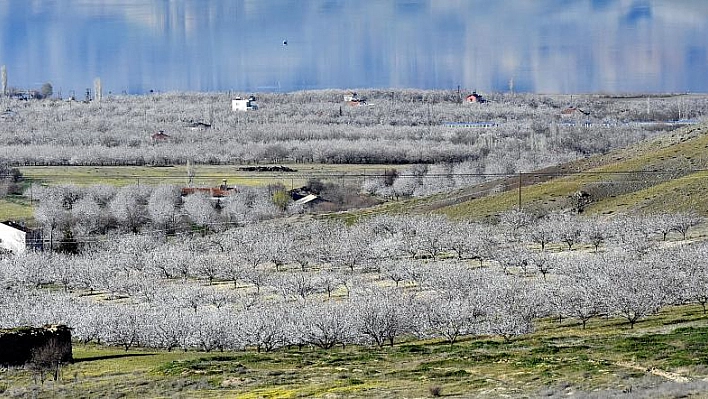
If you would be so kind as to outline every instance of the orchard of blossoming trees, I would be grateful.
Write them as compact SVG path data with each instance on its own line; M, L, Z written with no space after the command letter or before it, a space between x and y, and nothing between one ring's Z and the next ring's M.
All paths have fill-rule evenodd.
M463 336L494 335L509 340L533 330L535 320L546 317L575 320L583 327L598 317L622 317L628 329L665 306L690 303L708 306L708 274L705 262L708 246L690 233L702 219L691 213L638 216L588 217L557 212L541 216L511 210L485 222L451 220L439 215L392 215L365 217L350 225L304 216L277 218L299 212L282 201L285 187L239 188L239 194L215 201L207 195L184 195L176 186L31 186L35 220L48 240L47 251L2 256L0 263L0 326L68 324L77 340L129 347L138 346L172 349L271 351L286 346L330 348L353 344L385 346L412 339L439 338L453 345ZM704 115L708 102L701 96L610 99L599 96L574 97L572 105L585 111L581 119L560 119L568 98L526 95L490 95L488 103L469 106L453 92L369 91L367 107L347 107L335 91L261 95L257 112L233 113L227 106L230 95L218 94L169 94L139 97L110 97L95 103L3 100L12 111L2 121L0 152L8 165L151 165L202 163L304 162L405 164L409 179L391 174L364 182L364 190L381 196L402 197L427 194L477 182L481 175L502 175L534 169L631 144L665 129L661 124L643 125L634 121L663 121ZM480 130L445 123L490 121ZM150 135L162 129L169 138L157 140ZM209 122L194 130L193 121Z
M359 94L367 99L367 106L352 107L343 102L343 91L324 90L289 93L258 93L259 111L234 113L229 106L232 95L224 93L173 93L144 96L108 96L90 103L56 100L21 101L9 98L0 98L0 108L8 110L0 120L0 157L11 165L156 165L196 163L203 164L281 163L288 162L330 163L423 164L444 163L455 164L458 172L487 173L512 173L531 170L628 145L675 126L670 121L702 117L708 109L708 99L704 96L692 95L633 98L611 98L598 95L552 96L525 94L489 94L484 104L463 104L461 93L454 91L394 90L364 90ZM567 109L583 111L572 114L562 112Z
M384 346L416 338L437 338L453 344L464 335L495 335L509 339L532 331L535 319L545 317L575 320L584 326L598 316L624 318L628 329L665 306L689 303L708 304L707 244L691 239L691 230L701 219L691 214L612 218L586 217L557 213L539 218L513 210L488 223L449 220L441 216L376 216L348 226L334 221L292 219L246 224L207 235L176 232L174 236L144 231L78 239L82 249L78 254L35 252L6 257L0 262L0 327L62 323L72 327L75 339L129 348L136 346L175 349L271 351L284 346L329 348L353 344ZM82 209L94 209L94 220L101 206L93 204Z

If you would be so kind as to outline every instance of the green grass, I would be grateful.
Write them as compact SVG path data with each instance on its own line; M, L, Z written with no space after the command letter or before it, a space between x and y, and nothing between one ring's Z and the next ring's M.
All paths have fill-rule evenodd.
M33 211L28 200L22 197L19 198L15 197L7 197L0 200L0 220L15 220L28 219L33 217Z
M574 171L582 174L559 177L546 182L523 186L521 192L521 207L530 210L555 210L569 207L568 197L580 190L592 194L592 204L586 208L587 213L648 212L676 212L692 210L708 216L708 204L701 200L708 187L708 173L701 171L689 172L708 168L708 136L706 126L683 128L664 136L604 155L584 159L557 167L558 171ZM436 211L454 218L484 218L517 207L519 203L519 193L515 188L504 192L440 207ZM401 205L412 210L424 204L425 200L417 205ZM643 171L649 174L625 174L632 171ZM426 201L431 204L438 199L432 198ZM610 192L608 187L612 187L617 192Z
M341 180L360 179L360 175L383 175L384 170L391 167L387 165L305 164L282 164L298 172L250 172L238 170L244 165L195 165L195 185L217 186L226 178L229 185L259 186L276 183L283 183L287 188L303 186L311 176L320 176L324 180L337 181ZM164 167L136 166L51 166L21 167L20 170L25 178L51 185L66 184L86 185L105 184L120 186L135 184L146 184L153 185L169 183L180 185L187 184L187 167L182 165Z
M205 397L266 398L323 397L427 397L431 387L440 387L445 396L491 395L530 396L561 383L566 389L587 391L661 383L673 379L699 380L708 376L708 318L699 306L668 307L656 315L641 321L632 329L621 319L592 319L584 330L576 321L538 320L535 332L507 342L497 337L466 337L453 345L434 340L403 342L392 347L374 348L351 346L329 350L307 349L285 349L270 353L257 353L253 351L216 353L139 350L124 351L120 349L93 345L76 345L73 352L76 362L63 368L61 381L35 385L30 373L20 370L0 372L0 387L6 394L38 391L41 397Z
M708 172L697 172L688 175L633 192L611 198L592 204L588 208L589 213L605 213L603 214L622 212L647 213L660 213L669 210L677 212L695 211L704 215L708 215L708 203L703 198L702 193L708 192Z

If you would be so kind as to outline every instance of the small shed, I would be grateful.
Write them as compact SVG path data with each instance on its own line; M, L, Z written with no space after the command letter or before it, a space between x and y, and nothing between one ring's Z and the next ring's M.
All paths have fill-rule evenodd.
M4 221L0 223L0 247L17 254L23 253L28 250L43 250L41 231L30 229L19 223L12 221Z
M561 117L566 118L570 118L576 116L590 116L589 112L587 112L581 109L574 106L569 106L561 111Z
M307 195L294 201L295 206L296 205L313 205L317 203L322 201L320 197L314 194L309 194Z
M181 189L181 194L183 197L197 193L201 193L206 195L213 199L217 199L225 197L230 195L234 190L233 188L225 188L221 187L185 187Z
M160 130L160 131L150 136L153 142L154 143L163 142L168 140L171 137L163 132L165 131Z
M473 121L469 122L444 122L442 126L453 128L490 128L495 127L499 124L493 121Z
M250 111L257 110L258 106L255 102L257 98L251 96L247 99L242 99L241 97L237 97L234 99L232 99L232 111Z
M17 116L17 112L14 111L8 108L0 114L0 120L4 121L8 121L13 119Z
M345 104L352 106L357 106L366 105L366 101L364 99L360 98L356 92L350 91L343 96L343 97Z

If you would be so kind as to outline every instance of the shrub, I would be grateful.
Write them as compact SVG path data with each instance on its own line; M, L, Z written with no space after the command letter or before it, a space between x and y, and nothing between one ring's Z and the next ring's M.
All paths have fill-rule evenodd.
M433 386L429 387L429 392L432 397L438 397L442 396L442 387L438 386Z

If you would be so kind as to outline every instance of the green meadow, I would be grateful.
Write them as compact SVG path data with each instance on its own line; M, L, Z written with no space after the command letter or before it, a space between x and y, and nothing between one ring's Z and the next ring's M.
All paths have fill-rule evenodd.
M80 397L161 398L179 397L264 398L324 397L331 398L406 397L535 397L590 392L633 392L639 397L647 397L681 385L684 395L708 385L699 385L708 375L708 317L699 306L679 306L664 308L659 314L640 321L631 329L625 320L610 318L592 319L585 329L573 320L542 319L536 322L536 332L510 340L489 336L466 338L451 345L440 341L405 341L381 348L356 346L338 347L330 350L290 348L267 353L248 350L241 352L171 352L146 349L125 350L91 344L74 344L74 363L62 366L59 381L52 381L47 373L44 383L39 376L23 369L9 370L0 375L0 394L9 397L29 397L76 398Z

